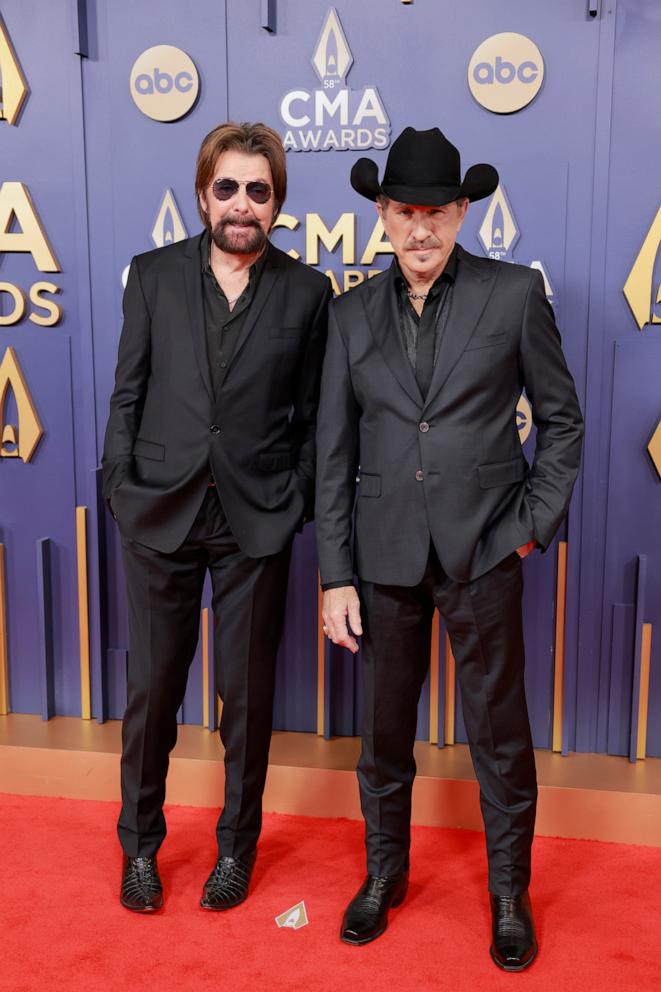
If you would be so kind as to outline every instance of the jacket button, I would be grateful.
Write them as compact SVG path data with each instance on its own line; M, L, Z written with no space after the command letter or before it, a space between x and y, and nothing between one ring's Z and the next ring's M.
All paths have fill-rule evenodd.
M419 425L419 429L421 433L426 433L430 430L430 425L426 422L421 422Z
M415 477L417 481L423 481L424 476L422 470L417 470L419 471L416 471Z
M212 424L209 429L212 434L216 435L221 433L221 428L220 426L216 424Z

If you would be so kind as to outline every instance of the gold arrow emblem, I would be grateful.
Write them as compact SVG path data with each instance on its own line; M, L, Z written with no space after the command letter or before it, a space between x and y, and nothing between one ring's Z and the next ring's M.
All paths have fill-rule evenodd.
M648 445L648 451L661 481L661 421L660 419Z
M4 22L0 13L0 120L5 120L11 125L15 125L28 94L29 88L14 49Z
M42 426L28 389L15 353L13 347L8 347L0 365L0 457L14 458L19 456L25 464L30 460L43 434ZM18 424L5 423L4 411L10 387L14 395L18 411Z
M652 300L654 296L654 304L661 303L661 284L655 294L653 285L655 260L661 241L661 207L660 207L626 281L623 291L640 331L646 324L661 324L661 318L652 312Z

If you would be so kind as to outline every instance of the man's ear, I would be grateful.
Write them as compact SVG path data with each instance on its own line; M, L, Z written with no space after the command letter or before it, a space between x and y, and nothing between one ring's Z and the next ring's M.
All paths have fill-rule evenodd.
M385 224L386 206L378 199L375 204L378 215L380 219L385 231Z
M462 225L466 215L469 204L468 198L463 198L457 202L457 206L459 215L457 231L459 231Z

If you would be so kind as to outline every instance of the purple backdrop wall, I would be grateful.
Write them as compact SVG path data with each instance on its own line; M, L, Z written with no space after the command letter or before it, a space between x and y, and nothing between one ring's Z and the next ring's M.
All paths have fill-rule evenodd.
M194 159L202 136L222 119L261 119L287 134L279 108L286 92L321 89L311 59L330 7L327 0L276 0L274 30L265 30L263 0L163 0L137 4L124 0L51 0L48 19L39 16L39 0L2 0L2 18L30 90L15 126L0 120L0 183L25 183L62 270L40 273L30 253L0 249L0 361L12 346L45 431L30 461L0 456L0 542L4 545L10 702L13 711L78 715L81 697L76 574L75 506L88 506L90 637L93 717L120 717L125 700L126 610L117 535L98 498L98 466L121 321L122 273L133 254L153 247L152 230L166 190L170 190L187 234L199 229L193 193ZM661 203L656 164L661 153L658 107L661 12L655 0L613 0L589 18L586 1L473 0L470 19L452 0L403 4L397 0L335 1L353 61L345 84L357 94L374 85L394 135L407 126L440 126L461 149L464 166L484 160L497 165L517 227L516 262L541 261L547 273L567 355L586 415L585 460L563 536L569 542L563 749L629 754L638 675L637 634L643 621L653 624L647 752L661 756L661 481L645 448L661 416L661 324L652 322L661 275L657 264L649 298L649 322L639 329L622 289ZM373 208L349 188L348 172L361 150L290 151L286 224L274 233L275 242L342 281L388 265L388 253L360 262L374 228ZM296 544L290 583L289 612L277 676L276 726L313 732L317 726L317 579L312 527ZM537 97L518 113L493 114L478 104L467 87L467 63L482 40L508 30L533 38L544 57L545 78ZM526 562L527 683L535 745L549 747L552 733L556 546ZM159 123L140 112L129 91L130 70L139 54L154 45L175 45L192 57L200 77L200 94L190 113L174 123ZM327 652L327 733L354 734L359 706L355 661L334 649ZM36 326L28 316L9 324L13 300L4 283L28 291L39 279L56 283L63 318L53 326ZM203 723L201 652L197 653L180 719ZM344 214L345 240L313 257L311 234L319 217L330 231ZM475 204L460 238L469 251L484 251L478 236L487 205ZM16 401L10 388L0 413L0 426L17 422ZM429 685L420 704L419 737L429 735ZM50 566L37 566L37 543L49 538ZM291 111L302 117L314 103L299 97ZM53 684L52 706L42 702L46 676ZM6 107L9 76L0 59ZM373 149L366 153L384 163L387 150Z

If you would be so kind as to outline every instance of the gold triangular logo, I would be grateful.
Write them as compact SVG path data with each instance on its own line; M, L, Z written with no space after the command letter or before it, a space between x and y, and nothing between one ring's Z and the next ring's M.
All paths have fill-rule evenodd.
M275 921L280 928L300 929L310 923L304 901L302 901L297 904L275 918Z
M652 224L626 281L623 291L640 331L646 324L661 324L661 318L652 312L652 298L656 304L661 302L661 284L654 294L654 267L661 240L661 206Z
M312 64L323 85L327 81L332 80L338 85L342 84L353 62L353 57L343 30L336 10L332 6L328 12L318 41L312 57Z
M648 451L661 482L661 421L660 419L651 438L648 445Z
M152 239L157 248L186 239L187 232L176 204L172 190L167 188L164 193L154 225L151 233Z
M26 463L30 460L43 434L42 426L28 389L15 353L13 347L8 347L0 364L0 457L12 458L19 457ZM18 410L18 424L5 423L4 413L8 394L10 387L13 392Z
M499 184L490 200L482 223L478 231L478 237L487 256L500 260L511 260L513 249L520 236L519 229L503 185Z
M0 13L0 120L5 120L11 125L15 125L28 94L29 88L11 41L8 31Z

